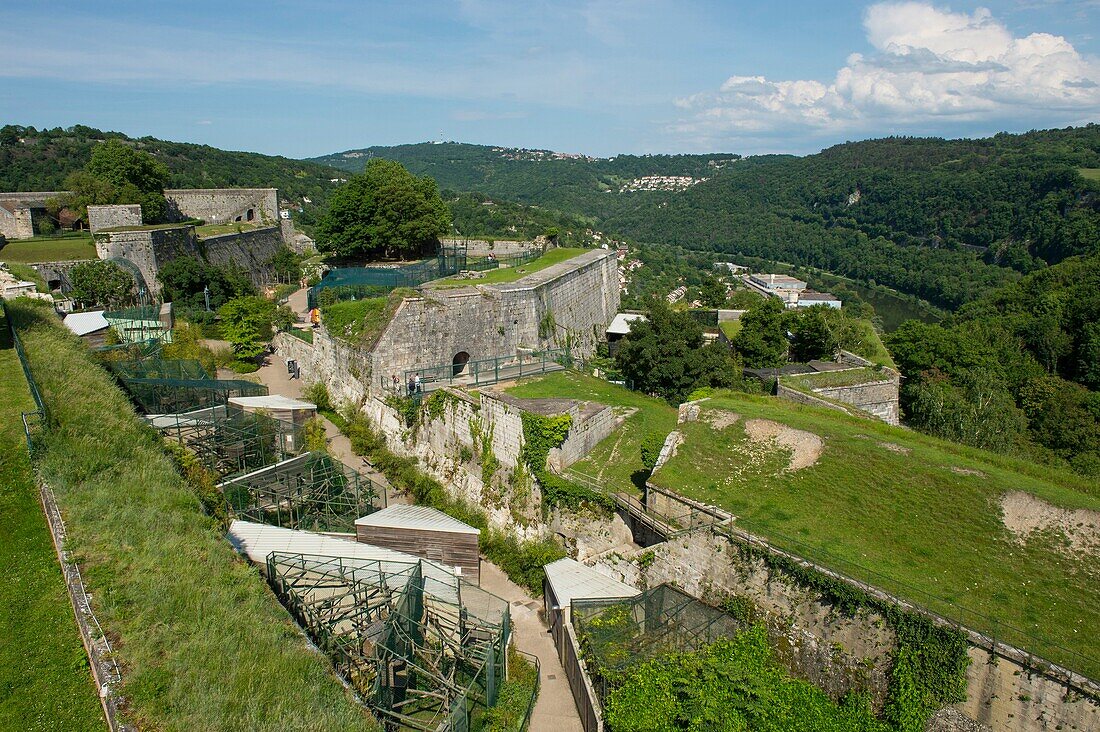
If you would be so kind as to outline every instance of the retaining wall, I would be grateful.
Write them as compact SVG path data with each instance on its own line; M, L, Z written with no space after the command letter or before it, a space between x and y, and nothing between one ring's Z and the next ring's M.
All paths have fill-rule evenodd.
M615 252L607 250L593 250L508 284L440 290L422 289L422 297L405 299L371 351L371 366L375 384L395 373L402 380L405 372L451 363L456 355L465 351L471 360L514 356L523 348L538 350L568 346L579 356L594 353L597 342L618 310L619 298Z
M118 205L91 205L87 206L89 228L93 233L105 229L118 227L139 226L143 224L143 218L140 204L120 204Z
M202 219L208 223L229 223L235 221L262 221L278 226L279 217L277 188L228 188L224 189L176 189L163 191L171 212L179 220L190 218ZM250 209L253 213L252 219L247 216Z

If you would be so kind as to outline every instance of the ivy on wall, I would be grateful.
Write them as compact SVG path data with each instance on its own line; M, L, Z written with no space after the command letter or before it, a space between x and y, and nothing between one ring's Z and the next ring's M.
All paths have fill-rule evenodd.
M545 416L523 411L521 415L524 441L520 451L520 462L526 465L532 475L541 485L544 508L559 507L577 508L583 504L609 509L615 509L611 499L587 487L568 480L547 470L546 465L550 450L563 444L572 426L572 415Z

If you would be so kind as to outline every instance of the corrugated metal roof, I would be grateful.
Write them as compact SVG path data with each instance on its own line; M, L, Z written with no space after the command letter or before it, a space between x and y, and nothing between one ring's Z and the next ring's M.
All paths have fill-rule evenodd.
M645 322L646 318L643 314L628 313L618 313L608 327L606 332L611 334L624 335L629 334L632 321L641 320Z
M603 574L595 569L569 558L563 558L545 566L546 577L560 608L569 607L573 599L632 597L639 594L639 590Z
M391 562L413 563L422 562L424 575L452 584L455 578L452 570L439 564L399 551L322 534L245 521L235 520L229 527L228 538L235 548L255 563L265 563L268 555L274 552L331 557L343 557Z
M273 394L274 395L238 397L231 397L228 402L237 406L255 408L291 410L316 410L316 405L311 402L295 399L283 395Z
M104 310L78 313L71 313L65 317L63 323L70 331L79 336L89 334L107 328L111 324L104 318Z
M356 526L399 528L469 534L480 535L480 530L464 523L436 509L426 506L404 505L394 505L355 520Z

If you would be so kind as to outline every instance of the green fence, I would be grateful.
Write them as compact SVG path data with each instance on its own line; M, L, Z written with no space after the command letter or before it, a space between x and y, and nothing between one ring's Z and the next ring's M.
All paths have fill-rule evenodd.
M465 361L460 361L404 371L399 382L395 384L391 375L379 375L381 389L406 395L416 390L409 385L417 383L415 377L419 376L420 391L429 391L446 386L457 384L476 387L519 378L546 373L571 367L577 362L568 349L552 349L513 356L505 356Z
M35 381L28 362L22 342L15 328L11 318L5 311L4 318L28 386L37 409L30 412L21 412L21 419L27 442L28 450L33 453L43 431L47 428L49 421L49 412Z
M343 300L377 296L399 287L415 287L425 282L454 274L467 268L466 247L445 247L438 250L436 257L401 266L387 267L343 267L329 270L317 285L310 288L307 294L308 304L310 308Z

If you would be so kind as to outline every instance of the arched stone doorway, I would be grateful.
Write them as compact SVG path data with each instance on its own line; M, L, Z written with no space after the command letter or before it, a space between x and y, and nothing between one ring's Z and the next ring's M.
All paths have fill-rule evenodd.
M452 361L452 376L459 376L465 369L467 364L470 359L470 355L465 350L455 355Z

